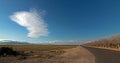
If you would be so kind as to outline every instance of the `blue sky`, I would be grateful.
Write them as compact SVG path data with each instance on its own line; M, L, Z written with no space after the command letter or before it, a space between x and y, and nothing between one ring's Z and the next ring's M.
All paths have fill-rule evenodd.
M41 42L59 40L94 40L102 38L108 36L120 33L120 1L118 0L9 0L11 1L5 0L1 0L0 3L0 40L16 40L34 42ZM48 36L41 36L37 38L28 38L27 35L29 31L24 27L14 22L10 19L10 16L14 14L16 12L24 11L28 11L31 9L36 9L38 13L42 11L45 11L45 15L41 18L44 19L44 23L47 24L47 28L49 33Z

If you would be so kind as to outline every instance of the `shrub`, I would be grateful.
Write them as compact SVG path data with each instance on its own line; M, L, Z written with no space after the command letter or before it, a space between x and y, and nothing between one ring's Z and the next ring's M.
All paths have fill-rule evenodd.
M10 55L15 56L20 55L20 53L16 51L15 52L12 48L8 47L1 47L0 50L0 56L12 56Z

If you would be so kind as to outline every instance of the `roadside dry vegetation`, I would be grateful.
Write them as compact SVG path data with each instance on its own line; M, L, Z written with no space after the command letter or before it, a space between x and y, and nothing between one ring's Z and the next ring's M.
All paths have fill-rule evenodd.
M103 39L102 39L92 42L85 44L83 45L88 46L99 47L104 48L116 50L120 50L120 35L116 35L111 37Z

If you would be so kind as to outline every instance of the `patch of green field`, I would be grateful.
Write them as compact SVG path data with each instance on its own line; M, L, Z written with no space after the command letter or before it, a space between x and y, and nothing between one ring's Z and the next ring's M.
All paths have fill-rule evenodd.
M11 47L15 50L40 50L44 51L55 50L67 49L77 47L76 45L0 45L0 47Z

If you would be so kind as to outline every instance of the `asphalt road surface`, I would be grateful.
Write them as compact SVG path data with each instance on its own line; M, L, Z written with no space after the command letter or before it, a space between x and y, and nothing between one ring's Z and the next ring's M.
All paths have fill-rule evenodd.
M93 54L95 58L95 63L120 63L120 52L118 51L116 51L104 49L97 48L89 47L81 46L83 47Z

